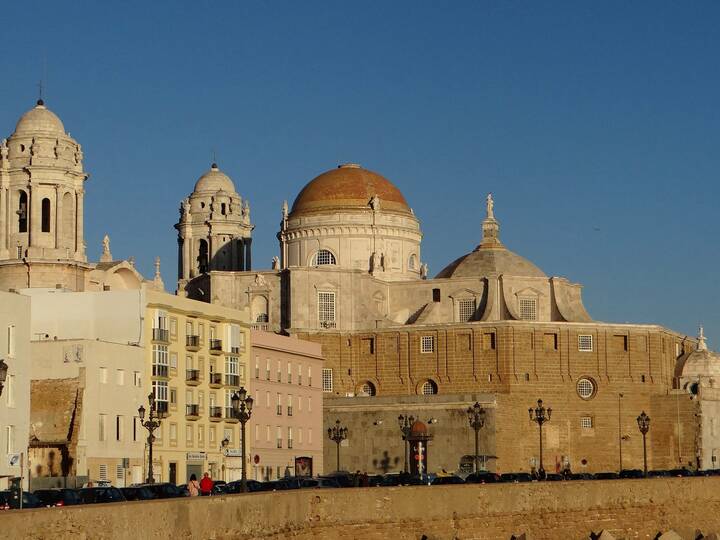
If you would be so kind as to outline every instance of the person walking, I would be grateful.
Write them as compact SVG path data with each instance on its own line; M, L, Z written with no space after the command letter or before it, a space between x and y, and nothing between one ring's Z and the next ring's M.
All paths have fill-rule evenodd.
M200 485L197 479L195 474L192 474L188 483L187 486L190 496L193 497L199 496L200 492Z
M205 472L201 481L200 482L200 492L202 496L208 496L212 494L214 483L210 477L208 472Z

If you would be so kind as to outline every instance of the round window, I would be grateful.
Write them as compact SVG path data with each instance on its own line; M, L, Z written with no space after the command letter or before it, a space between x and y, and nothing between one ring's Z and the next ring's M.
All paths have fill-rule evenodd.
M586 378L582 378L577 381L576 389L579 396L580 397L585 400L590 399L595 395L596 391L596 387L595 383L592 379Z

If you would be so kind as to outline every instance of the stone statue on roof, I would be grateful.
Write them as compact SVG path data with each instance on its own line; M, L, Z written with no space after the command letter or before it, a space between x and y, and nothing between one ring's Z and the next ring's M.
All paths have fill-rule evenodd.
M486 203L487 218L492 219L494 219L494 211L493 213L494 203L492 193L487 194Z

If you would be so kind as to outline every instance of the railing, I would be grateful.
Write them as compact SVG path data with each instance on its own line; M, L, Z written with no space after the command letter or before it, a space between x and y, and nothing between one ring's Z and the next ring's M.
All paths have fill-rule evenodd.
M239 386L239 377L240 376L236 375L227 374L226 376L225 374L225 385L230 386Z
M155 409L157 414L161 416L166 416L168 412L169 406L169 405L167 401L155 401Z
M167 365L157 364L153 364L152 369L152 375L158 377L168 377L168 367Z
M239 354L240 352L240 347L231 346L231 354Z
M220 339L210 339L209 343L209 347L211 351L218 352L222 352L222 340Z
M250 325L252 330L268 331L269 327L269 323L254 323Z
M186 416L199 416L199 405L197 404L190 404L186 405Z
M289 405L287 408L287 415L289 416L293 416L293 407Z
M330 329L335 329L336 327L336 322L334 321L319 321L319 324L321 328Z
M186 347L193 348L199 348L200 346L200 339L198 335L187 335L186 338Z
M199 370L195 369L187 369L186 372L186 381L189 382L199 382L199 378L200 374Z
M168 342L169 340L169 330L160 328L153 328L152 331L153 338L152 336L153 341L157 341Z
M225 407L225 416L224 414L225 419L237 420L235 417L234 412L232 407Z
M280 439L277 439L277 448L282 448L282 439L278 438Z
M216 406L211 406L209 409L209 414L211 418L222 418L223 412L222 407Z
M282 405L277 405L277 410L276 414L279 416L282 416Z
M293 441L292 439L288 439L288 449L292 449L293 447Z
M210 375L209 385L216 385L221 386L222 384L222 374L217 372L211 372Z

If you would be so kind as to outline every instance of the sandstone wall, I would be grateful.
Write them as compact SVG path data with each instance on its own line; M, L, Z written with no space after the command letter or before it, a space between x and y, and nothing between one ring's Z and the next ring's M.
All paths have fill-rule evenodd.
M300 540L333 539L419 539L425 534L429 540L502 539L525 532L529 539L587 539L591 531L609 530L616 538L654 538L658 531L676 530L685 538L695 538L695 531L720 531L720 478L706 478L484 485L306 490L228 496L5 512L2 517L3 537L31 539L61 538L108 539L210 538L217 539L294 538Z

